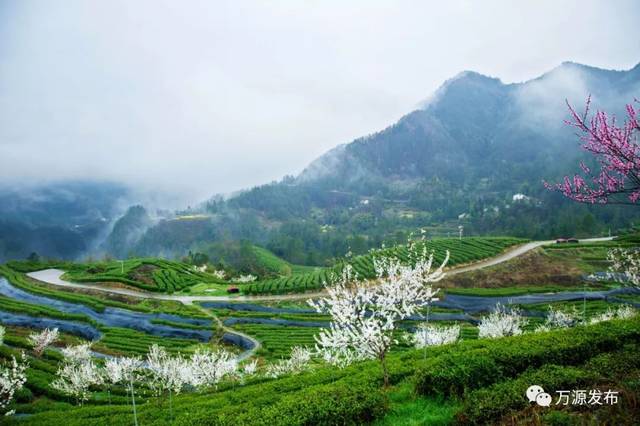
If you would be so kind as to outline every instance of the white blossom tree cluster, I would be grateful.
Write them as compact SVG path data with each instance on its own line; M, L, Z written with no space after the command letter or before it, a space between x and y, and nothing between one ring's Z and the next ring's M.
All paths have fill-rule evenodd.
M283 359L275 363L269 364L266 368L265 375L272 378L276 378L286 374L298 373L307 369L310 360L312 356L312 352L306 348L296 346L291 349L291 353L289 359Z
M214 388L223 380L239 380L244 382L244 378L257 374L258 364L256 360L245 363L240 369L236 356L225 350L197 350L191 356L171 355L163 347L152 345L144 359L137 357L116 357L107 359L102 366L97 365L91 357L90 343L67 347L61 350L64 357L57 374L57 378L52 384L53 388L76 399L80 405L89 399L92 389L105 385L110 395L112 386L123 386L130 398L134 417L134 422L137 426L136 395L136 387L144 387L157 396L168 395L170 412L173 418L173 396L187 390L202 390ZM273 378L306 370L312 355L310 350L300 347L293 347L290 358L268 365L265 370L265 376Z
M637 311L632 307L628 305L620 305L615 309L609 308L604 312L593 317L589 321L590 324L594 324L615 319L627 319L632 317L636 315Z
M637 288L640 287L640 251L636 248L628 249L616 248L608 251L608 259L611 263L610 272L621 272L625 274L628 281L631 285Z
M63 349L62 352L64 359L57 373L58 378L51 384L52 388L72 397L81 405L85 401L89 399L91 387L99 385L103 383L103 376L96 365L92 358L89 344L83 344L75 346L70 346Z
M519 335L523 333L523 327L527 324L527 320L523 317L520 310L516 308L507 309L503 304L497 304L493 312L482 318L478 326L479 330L479 338L495 338Z
M226 272L223 270L215 270L210 273L213 275L213 276L219 279L225 279L226 275Z
M36 356L41 356L45 349L57 340L59 336L59 332L58 328L51 329L47 328L38 333L33 333L28 336L28 340L33 347L33 351Z
M438 290L434 290L431 284L438 281L444 277L444 268L449 258L448 252L442 264L432 272L433 254L427 256L425 248L412 265L404 265L396 258L384 258L374 259L374 266L378 280L374 283L359 282L350 265L346 265L341 275L332 286L326 286L328 296L317 301L307 301L317 312L330 314L332 320L328 329L322 329L316 337L316 353L329 363L343 367L357 360L370 359L379 359L382 368L385 386L388 386L388 373L385 361L387 352L396 341L393 335L399 322L417 313L420 309L434 300Z
M564 311L559 309L554 309L553 306L549 305L546 317L544 323L536 327L535 332L542 332L549 331L553 329L573 327L580 322L580 316L575 307L571 310Z
M407 336L407 340L417 349L420 349L432 346L437 346L456 342L459 338L461 329L459 325L447 326L438 326L427 323L422 323L414 333Z
M581 317L575 308L567 310L554 309L550 304L544 323L535 328L533 332L542 332L571 327L582 324L593 324L614 319L626 319L635 316L637 313L636 309L628 305L620 305L616 308L608 308L607 311L593 317L588 321ZM479 325L479 338L496 338L515 335L519 335L523 333L528 320L522 316L521 311L516 308L508 309L499 303L492 313L482 318Z
M14 414L13 410L6 411L13 400L15 393L21 389L26 382L26 370L28 367L28 363L26 360L23 352L19 363L13 355L8 365L0 365L0 412L4 413L7 416ZM0 344L4 344L5 328L0 325Z
M255 281L258 278L254 275L248 274L246 275L241 275L234 279L236 280L233 280L239 283L247 283Z

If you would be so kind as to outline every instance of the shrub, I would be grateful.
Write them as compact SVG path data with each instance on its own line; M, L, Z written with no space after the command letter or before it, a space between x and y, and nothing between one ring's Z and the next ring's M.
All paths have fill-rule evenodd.
M502 377L502 372L491 355L486 349L482 349L466 352L461 352L454 349L451 354L446 354L436 358L427 359L426 363L416 372L416 391L421 394L449 396L464 394L467 390L488 385L494 382L496 377Z
M573 367L563 367L555 365L547 365L539 369L529 370L515 379L498 383L488 387L471 392L466 397L463 405L455 417L459 424L487 424L499 419L510 411L520 410L532 404L526 397L526 389L533 384L540 385L547 392L551 394L560 389L573 389L582 384L595 380L594 374L582 369Z
M625 343L635 341L640 337L640 321L634 319L623 321L612 321L592 326L582 327L536 334L529 334L497 340L484 340L481 345L469 345L467 341L450 348L450 352L428 360L415 373L415 387L418 394L453 396L459 396L466 392L508 378L514 377L531 367L539 367L546 364L577 365L598 354L622 347Z
M380 388L370 384L359 385L354 383L335 383L307 389L302 389L294 394L288 394L280 398L274 398L271 404L255 405L249 401L239 406L229 405L213 413L208 410L191 412L179 418L176 425L250 425L263 424L273 426L338 424L345 425L354 425L367 423L381 416L386 410L385 398Z

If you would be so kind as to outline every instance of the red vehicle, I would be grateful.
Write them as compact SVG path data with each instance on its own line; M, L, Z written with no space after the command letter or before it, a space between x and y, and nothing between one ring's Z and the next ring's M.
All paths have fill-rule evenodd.
M228 287L226 291L231 294L234 293L239 293L239 288L235 287Z

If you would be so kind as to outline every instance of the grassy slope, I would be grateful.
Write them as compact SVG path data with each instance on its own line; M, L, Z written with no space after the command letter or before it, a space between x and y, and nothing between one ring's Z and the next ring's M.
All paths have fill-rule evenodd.
M447 249L451 255L448 266L458 265L477 261L500 254L508 247L525 242L527 240L507 237L469 237L461 240L454 238L441 238L430 240L424 243L418 241L413 252L406 244L372 251L366 255L356 256L347 260L352 266L360 278L373 278L375 274L373 260L377 256L390 256L398 258L404 262L411 262L412 257L421 252L423 247L434 254L435 262L442 262ZM321 288L325 282L330 282L333 276L339 273L342 263L331 268L327 268L292 276L260 281L243 287L243 291L250 294L299 292Z
M83 263L61 262L40 262L18 261L10 262L6 265L17 272L28 272L48 268L58 268L66 271L63 278L71 281L90 283L107 283L127 286L151 292L171 293L175 292L210 295L226 295L229 281L219 279L209 273L196 271L193 266L182 262L150 258L135 258L122 261L116 260L92 261ZM338 273L343 265L339 264L331 268L311 267L291 264L281 259L268 250L257 246L253 246L254 254L263 267L281 277L269 279L250 284L234 284L240 286L242 292L251 294L296 292L321 288L323 283L331 280L333 274ZM461 240L450 238L441 238L428 241L426 245L427 249L434 252L436 261L441 262L447 249L451 252L450 266L479 260L496 255L512 245L521 243L526 240L504 237L471 237ZM377 250L365 255L355 257L349 260L360 277L370 278L374 276L373 256L386 255L394 256L409 262L411 254L406 246L401 245Z
M171 351L178 351L189 352L199 345L197 341L185 339L171 339L155 336L125 328L103 326L83 314L71 314L46 306L23 302L0 296L0 311L20 313L37 317L47 317L90 324L103 333L102 338L92 346L97 351L109 354L127 355L136 354L145 354L151 344L156 343L164 345ZM108 295L100 294L92 296L86 294L64 291L37 284L23 274L15 271L6 265L0 265L0 276L4 276L10 282L17 287L32 293L83 305L99 312L108 306L149 313L161 312L173 314L191 318L212 319L196 307L184 305L178 302L134 299L124 302L111 300ZM171 323L167 325L185 328L193 328L189 324Z
M352 424L370 423L373 419L380 425L450 424L457 419L469 423L492 423L505 416L546 416L553 411L559 415L586 416L601 420L610 414L605 408L586 412L558 407L532 407L526 401L523 387L530 379L543 380L548 389L607 387L621 390L623 402L616 408L618 419L638 420L637 408L627 403L638 397L638 381L640 377L640 360L636 355L640 338L640 318L548 333L520 336L494 340L471 341L429 349L425 360L421 351L409 351L389 356L388 364L391 374L392 388L382 389L379 363L362 362L342 370L322 367L303 374L276 379L253 379L243 386L224 383L217 392L174 396L175 424L253 425ZM81 408L55 407L20 422L24 424L57 425L63 423L68 426L84 424L124 425L132 422L130 407L120 403L112 406L89 405ZM167 404L153 399L140 398L138 408L141 424L171 424ZM487 368L497 368L493 374L487 374ZM486 394L486 390L495 387L495 393ZM481 364L473 358L483 359Z

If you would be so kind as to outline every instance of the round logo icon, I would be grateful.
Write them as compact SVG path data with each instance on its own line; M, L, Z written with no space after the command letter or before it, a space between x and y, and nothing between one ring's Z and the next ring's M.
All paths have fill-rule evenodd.
M531 385L526 391L526 395L529 401L532 402L536 401L537 394L544 393L544 389L541 386L537 385Z

